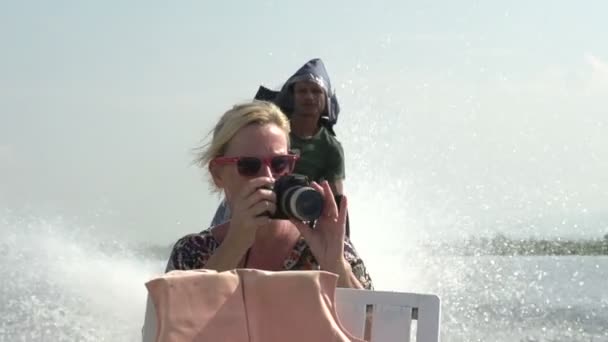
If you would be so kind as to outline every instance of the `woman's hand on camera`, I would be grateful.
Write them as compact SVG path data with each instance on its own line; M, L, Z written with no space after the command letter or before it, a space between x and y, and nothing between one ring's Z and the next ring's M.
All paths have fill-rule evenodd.
M268 214L276 212L276 197L274 192L270 189L275 180L267 176L250 179L241 190L231 199L232 205L232 216L230 222L230 228L226 238L229 239L240 247L247 249L253 244L256 234L258 228L268 225L270 221Z
M323 270L337 273L345 266L344 253L344 246L345 230L347 211L347 203L346 196L343 196L339 207L336 203L330 186L328 182L324 181L320 185L313 181L311 186L321 193L324 199L324 207L321 216L317 221L313 230L307 224L296 220L292 220L306 241L315 257Z

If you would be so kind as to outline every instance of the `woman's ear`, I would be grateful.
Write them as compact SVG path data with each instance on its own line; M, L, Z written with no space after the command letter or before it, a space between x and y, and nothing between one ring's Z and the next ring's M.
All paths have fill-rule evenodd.
M218 188L223 189L223 181L222 172L222 167L214 163L209 163L208 165L208 169L212 177L214 183Z

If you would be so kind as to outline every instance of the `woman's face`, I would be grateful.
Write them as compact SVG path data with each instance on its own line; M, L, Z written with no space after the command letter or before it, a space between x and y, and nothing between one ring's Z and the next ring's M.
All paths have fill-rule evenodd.
M253 124L240 129L228 144L224 157L249 157L266 158L275 156L288 154L288 139L286 133L275 124L267 124L263 125ZM216 185L224 190L228 202L241 189L248 180L255 177L274 177L273 173L269 165L262 164L261 168L255 176L247 177L239 174L236 164L231 164L214 166L211 171Z

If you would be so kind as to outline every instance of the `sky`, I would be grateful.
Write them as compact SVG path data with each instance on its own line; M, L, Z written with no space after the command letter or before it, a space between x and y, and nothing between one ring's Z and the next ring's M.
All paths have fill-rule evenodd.
M220 198L210 192L205 172L191 165L191 149L199 145L221 113L235 103L252 98L260 84L276 88L309 59L319 57L325 61L342 108L336 130L346 152L346 189L354 224L353 233L363 235L369 229L404 239L503 234L516 236L569 237L600 237L608 232L608 90L607 3L602 1L540 1L471 1L422 3L411 1L304 1L208 1L0 2L0 209L7 215L28 215L40 218L61 217L81 225L95 225L119 239L165 242L206 227Z

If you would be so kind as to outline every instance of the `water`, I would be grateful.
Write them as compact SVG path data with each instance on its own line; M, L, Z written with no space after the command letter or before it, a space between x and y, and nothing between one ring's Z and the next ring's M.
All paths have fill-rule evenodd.
M608 341L608 294L603 285L608 277L608 257L567 256L553 257L505 257L486 256L482 257L459 257L431 259L422 264L427 268L422 275L428 290L439 294L442 298L444 341Z
M145 304L145 281L162 270L166 260L162 252L145 246L133 247L98 237L94 227L78 227L63 219L44 220L4 217L1 221L2 239L0 245L2 284L0 291L0 341L135 341L139 339ZM399 275L391 282L386 280L386 274L374 274L375 268L370 267L379 288L438 293L442 299L442 341L608 341L608 294L603 287L608 276L608 257L571 256L567 257L485 257L427 256L420 250L402 254Z
M32 221L2 222L0 246L2 283L0 296L0 341L136 341L142 320L145 301L144 282L162 267L159 260L139 255L127 249L122 250L110 241L99 241L90 229L81 229L71 226L62 220L56 219L50 222Z

